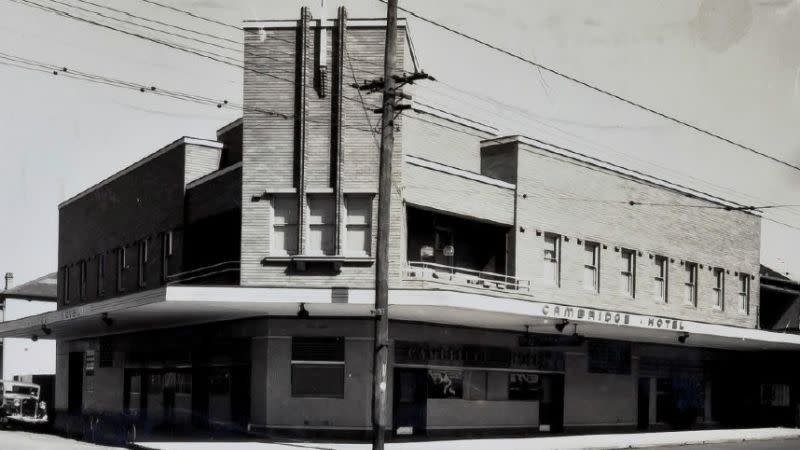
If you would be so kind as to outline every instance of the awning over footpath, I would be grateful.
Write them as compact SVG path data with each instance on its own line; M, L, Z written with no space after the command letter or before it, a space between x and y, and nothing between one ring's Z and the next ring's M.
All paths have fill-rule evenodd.
M50 339L73 339L248 318L270 316L296 316L302 303L311 317L372 317L374 307L374 291L369 289L324 289L245 287L170 286L103 301L77 305L0 324L0 337L20 337ZM576 332L582 337L736 350L800 350L800 335L683 320L666 317L640 315L619 311L572 306L450 290L433 290L397 289L390 291L389 319L517 331L523 332L528 328L531 333L571 335Z

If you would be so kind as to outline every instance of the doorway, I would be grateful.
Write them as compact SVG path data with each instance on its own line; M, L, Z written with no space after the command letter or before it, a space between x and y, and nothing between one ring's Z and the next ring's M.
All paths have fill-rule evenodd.
M426 431L427 375L427 369L417 369L397 368L395 372L394 404L393 421L395 435L424 435Z
M642 430L647 430L649 427L650 405L651 385L650 378L641 377L638 381L637 412L637 429Z
M78 414L82 413L83 394L84 357L83 352L70 352L68 358L68 412L72 414Z
M539 420L540 426L540 431L557 433L563 431L564 399L564 376L559 374L554 374L550 375L541 375L541 392Z

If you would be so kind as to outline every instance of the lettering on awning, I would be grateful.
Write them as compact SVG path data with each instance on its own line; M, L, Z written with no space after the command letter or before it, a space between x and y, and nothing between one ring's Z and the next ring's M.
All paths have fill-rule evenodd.
M588 308L549 304L545 304L542 308L542 314L545 316L560 319L571 319L611 325L628 326L636 326L644 328L672 330L680 331L684 329L684 322L680 320L653 316L639 316L621 312Z

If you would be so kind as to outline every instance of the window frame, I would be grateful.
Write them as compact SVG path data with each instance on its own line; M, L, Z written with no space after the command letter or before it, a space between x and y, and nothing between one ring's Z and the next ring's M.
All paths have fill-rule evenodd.
M718 310L723 311L725 310L725 270L721 268L714 268L712 272L714 279L714 285L712 286L712 290L715 296L714 301L713 307Z
M688 278L683 284L689 288L687 291L690 294L688 298L684 298L685 303L690 306L697 307L698 282L699 272L698 264L693 262L685 261L684 264L684 270Z
M583 254L584 259L591 250L592 264L588 264L585 260L583 265L584 271L584 288L595 293L599 293L600 289L600 244L592 241L584 241L583 246ZM586 283L586 270L592 270L592 285L587 287Z
M97 258L98 269L97 276L97 294L99 298L105 295L105 253L100 253Z
M543 252L543 257L545 268L549 263L553 268L553 277L545 277L544 270L542 275L545 283L553 286L560 287L561 277L561 264L562 242L562 237L560 234L547 232L543 234L544 247ZM550 245L547 239L552 239L552 248ZM548 252L552 253L552 257L548 258Z
M623 264L623 268L621 272L624 284L623 288L623 292L631 298L636 298L636 260L637 254L635 250L627 248L620 248L620 254ZM625 258L627 254L630 258Z
M70 304L70 279L69 281L70 273L70 268L68 264L62 267L63 288L62 289L62 300L63 304Z
M345 219L344 230L345 228L344 238L343 253L348 256L357 256L368 257L373 254L372 245L372 230L373 208L373 195L369 194L346 194L344 199L345 203ZM367 207L367 216L364 223L351 223L351 201L364 201ZM365 245L366 249L362 251L353 251L350 247L349 236L352 229L360 230L364 232Z
M87 301L87 260L83 260L79 262L79 301Z
M331 256L336 254L336 197L332 194L323 194L313 193L307 195L306 207L308 211L308 215L304 227L307 238L305 240L306 244L304 253L314 256ZM320 243L320 249L311 249L312 233L314 230L319 230L321 234ZM317 206L322 204L325 208L319 212L329 212L328 217L328 223L324 219L326 214L312 215L312 206ZM326 233L330 234L329 248L325 248L325 241L324 237Z
M173 231L169 230L162 233L162 262L161 273L162 283L167 283L169 279L169 262L170 258L173 254Z
M300 253L299 236L299 215L301 212L297 210L297 196L292 194L277 194L271 196L270 202L272 213L271 221L272 227L272 235L270 241L270 254L274 256L292 256ZM287 242L283 243L284 250L278 251L276 244L276 230L281 229L285 230L293 228L295 237L291 251L287 250ZM291 209L287 210L285 214L278 215L278 204L284 202L294 208L295 212L293 222L291 219ZM282 217L283 222L278 223L277 218ZM284 231L282 234L285 238L288 234Z
M145 238L139 241L138 250L138 286L141 288L146 287L146 272L147 264L149 261L149 238Z
M345 398L346 382L345 370L346 366L346 339L342 336L292 336L290 344L290 396L293 398L332 398L341 399ZM298 392L295 382L296 369L307 369L311 367L338 368L341 372L341 384L339 392L329 394L311 393L306 393ZM341 360L335 359L337 355L333 355L330 359L324 359L311 355L301 359L296 353L295 340L313 340L315 339L323 341L328 340L333 341L337 346L341 345L341 349L336 348L336 352L341 351Z
M124 280L125 271L129 268L127 264L127 251L124 245L117 248L117 278L116 283L118 292L125 292L125 278Z
M668 296L669 292L668 288L669 276L669 258L662 255L654 255L654 263L658 272L654 278L656 282L660 283L661 287L657 301L664 303L668 303Z
M748 315L750 314L750 275L746 273L742 273L740 272L738 276L739 286L739 290L738 294L739 298L739 305L738 303L739 312Z

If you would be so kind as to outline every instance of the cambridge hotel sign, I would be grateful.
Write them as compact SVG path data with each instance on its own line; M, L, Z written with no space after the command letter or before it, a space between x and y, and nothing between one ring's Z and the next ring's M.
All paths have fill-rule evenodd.
M643 316L626 313L589 308L548 304L542 305L542 315L546 317L550 317L558 319L569 319L610 325L629 326L644 328L683 331L684 329L684 322L680 320L651 316Z

